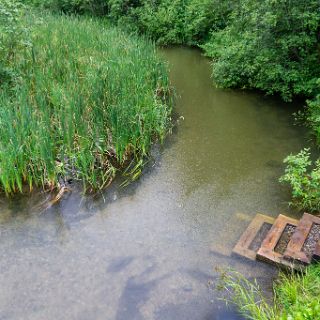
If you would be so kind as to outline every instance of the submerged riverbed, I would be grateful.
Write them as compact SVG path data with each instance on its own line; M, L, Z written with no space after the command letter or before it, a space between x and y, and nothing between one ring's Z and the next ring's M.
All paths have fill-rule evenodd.
M263 263L254 263L231 255L232 248L254 215L259 212L275 216L280 213L289 212L287 205L289 194L277 181L283 170L282 160L287 154L297 152L304 146L305 134L301 128L293 126L293 106L255 93L216 89L212 86L209 62L195 50L180 48L161 50L161 55L169 61L171 82L177 91L176 114L184 117L161 149L154 149L154 159L140 180L124 189L115 184L101 195L84 197L74 192L41 215L39 203L45 199L44 195L38 194L1 200L0 209L0 319L45 319L186 320L230 320L241 319L234 310L226 309L224 302L216 300L222 295L213 289L219 276L216 267L232 267L250 277L256 277L269 294L276 269Z

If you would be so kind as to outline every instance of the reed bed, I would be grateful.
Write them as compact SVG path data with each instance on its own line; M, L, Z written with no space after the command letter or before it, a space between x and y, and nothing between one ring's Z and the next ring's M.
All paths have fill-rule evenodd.
M163 140L170 125L171 104L169 97L169 89L166 67L156 56L155 46L150 41L127 34L103 21L87 18L56 16L46 14L40 19L30 15L24 18L25 22L29 21L30 33L30 45L16 47L15 52L3 63L12 76L0 82L0 181L2 189L8 194L23 190L26 184L31 189L35 186L54 188L64 179L71 177L82 181L85 189L100 189L109 184L117 173L131 165L132 175L137 175L153 141Z

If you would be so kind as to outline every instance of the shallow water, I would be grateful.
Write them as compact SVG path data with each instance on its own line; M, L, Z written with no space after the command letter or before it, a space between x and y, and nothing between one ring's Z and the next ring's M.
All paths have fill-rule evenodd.
M268 265L231 256L231 250L254 215L259 212L274 216L287 211L288 191L276 182L283 171L282 159L291 152L296 152L304 146L305 134L302 129L292 126L294 107L255 93L214 89L211 82L209 62L196 50L172 48L160 52L170 62L171 80L178 93L176 113L183 117L163 148L154 150L154 161L139 181L122 190L115 184L101 195L84 197L74 192L55 206L41 214L38 205L46 196L41 194L9 200L1 198L0 211L0 319L42 319L173 320L229 320L242 319L234 310L226 308L224 303L216 300L223 295L214 289L219 277L216 267L234 267L250 278L256 277L268 294L271 289L272 278L278 270Z

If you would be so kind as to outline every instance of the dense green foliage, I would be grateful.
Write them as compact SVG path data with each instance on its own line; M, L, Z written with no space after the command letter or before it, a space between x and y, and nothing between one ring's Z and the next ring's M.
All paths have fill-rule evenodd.
M89 13L93 15L103 15L107 13L107 4L106 0L25 0L26 3L50 9L53 11L62 11L65 13L71 13L80 14Z
M0 3L0 86L5 81L9 81L13 75L11 70L7 67L7 61L11 61L14 57L17 50L19 50L24 47L30 45L28 42L28 30L20 21L24 14L24 6L19 2L14 2L10 0L1 0Z
M1 39L2 53L0 63L2 69L0 96L0 142L1 186L8 194L22 189L23 183L28 183L31 189L33 185L56 186L65 175L83 180L85 188L101 188L112 180L117 169L129 165L133 159L139 165L148 152L152 141L157 138L163 139L168 127L170 109L166 98L168 83L165 67L156 56L154 46L148 41L127 35L118 29L93 19L45 15L40 19L28 14L23 18L17 19L21 12L15 7L5 6L1 4L1 28L7 28L6 20L12 21L13 25ZM28 41L11 41L11 33L21 34L20 30L26 30L29 24ZM139 166L132 165L135 178L139 173Z
M116 21L124 22L135 27L140 33L146 33L160 44L180 44L199 45L209 38L211 32L217 28L225 26L225 20L230 11L230 7L227 0L167 0L155 1L151 0L129 1L109 0L109 14L112 19Z
M293 96L299 95L306 96L313 96L317 91L317 80L320 75L320 68L319 41L318 37L320 18L320 3L316 0L301 1L297 0L291 1L277 1L269 0L263 1L241 0L238 8L231 13L229 25L225 29L212 33L212 38L204 47L208 55L214 57L213 72L216 82L225 87L244 87L261 89L269 93L280 93L285 100L291 100Z
M273 304L268 303L264 297L256 281L251 282L246 279L240 274L236 272L225 273L222 278L222 286L232 294L232 298L231 302L236 304L239 308L239 310L247 319L256 320L311 320L320 319L320 263L307 268L305 274L294 273L288 274L282 273L274 286L274 299Z
M270 94L279 93L285 100L289 100L298 95L312 97L318 92L317 80L320 76L320 48L319 44L320 32L320 2L316 0L283 0L279 1L269 0L260 1L249 0L131 0L47 0L43 2L48 6L66 12L85 12L101 15L106 15L115 22L142 33L147 34L161 44L189 44L201 46L207 55L214 59L213 68L213 76L216 83L223 87L257 88Z
M43 1L37 0L29 0L29 2L49 8L52 10L62 11L66 13L86 13L98 15L107 15L112 21L132 30L147 34L160 44L199 44L208 39L212 31L225 26L228 13L231 11L230 2L226 0L119 0L47 0Z

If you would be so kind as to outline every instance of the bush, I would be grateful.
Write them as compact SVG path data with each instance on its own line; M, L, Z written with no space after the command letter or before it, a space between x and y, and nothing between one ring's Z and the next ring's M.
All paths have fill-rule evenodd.
M187 3L185 11L184 35L185 43L195 45L200 45L207 42L210 38L211 33L225 28L228 22L228 17L232 10L234 1L218 0L192 0Z
M226 18L232 7L230 1L224 0L117 0L47 0L43 1L37 0L29 0L35 5L40 5L55 11L62 11L66 13L85 13L93 15L106 15L114 22L128 29L136 31L140 33L146 34L160 44L184 44L199 45L209 38L210 33L214 30L218 30L226 25Z
M68 13L81 14L88 13L94 15L101 16L107 14L107 0L27 0L27 3L40 7L52 10L52 11Z
M109 16L115 21L132 26L141 33L147 34L159 44L181 44L198 45L204 42L209 36L211 31L224 27L226 23L226 17L232 7L230 1L222 0L162 0L158 1L148 0L109 0Z
M206 54L214 59L213 70L213 75L217 84L223 87L257 88L270 94L279 93L284 100L290 101L293 97L298 95L312 97L318 92L317 81L320 73L319 52L319 42L320 8L319 1L315 0L302 1L298 0L290 1L278 1L268 0L260 2L253 0L241 0L238 7L233 10L227 27L217 32L213 32L211 40L203 46Z
M25 6L21 2L12 0L0 0L0 62L2 65L8 61L14 59L15 54L16 50L18 50L22 47L28 45L28 30L21 22L22 17L25 13Z
M300 209L308 210L312 212L320 210L320 160L318 160L314 163L314 167L311 171L309 168L312 164L312 161L310 159L310 154L309 149L303 149L299 154L295 155L289 155L284 161L287 165L285 170L285 174L280 178L280 182L289 184L292 190L292 198L293 200L290 204Z

